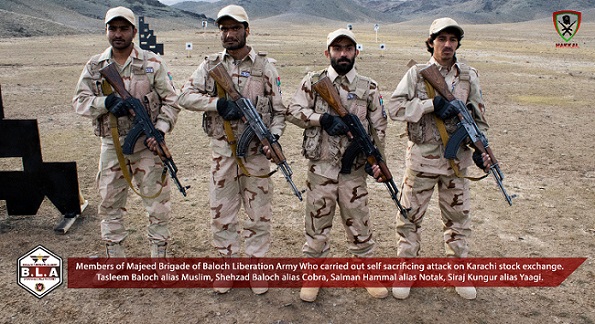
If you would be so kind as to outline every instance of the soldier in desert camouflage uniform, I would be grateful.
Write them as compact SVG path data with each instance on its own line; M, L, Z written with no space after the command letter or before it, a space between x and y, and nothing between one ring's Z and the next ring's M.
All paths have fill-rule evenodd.
M129 235L123 223L128 191L128 185L118 160L112 130L117 132L119 142L123 142L132 125L129 103L115 94L99 73L100 69L111 63L116 63L126 88L133 96L132 100L140 100L147 109L158 130L164 133L170 132L175 124L179 110L175 103L177 96L167 68L161 57L134 45L133 40L137 33L134 14L130 9L123 7L109 9L105 17L107 37L111 46L102 53L94 56L88 61L81 74L73 100L74 109L80 115L92 119L96 135L101 137L101 150L97 183L101 199L98 211L101 222L101 236L106 243L107 257L126 257L121 242ZM147 139L143 136L137 141L133 154L125 156L126 166L143 195L143 203L148 215L148 233L151 257L166 257L167 242L172 238L168 226L171 208L170 199L170 186L167 178L162 177L164 167L159 157L154 154L156 143L154 138ZM117 125L117 131L110 126L110 117Z
M434 96L432 86L427 86L419 71L429 65L425 64L418 64L411 67L399 83L388 104L389 117L394 120L407 122L408 144L406 154L406 172L404 176L401 202L405 208L410 208L407 219L397 215L398 257L415 257L419 255L421 236L421 224L435 187L438 187L439 202L442 220L444 225L444 246L448 257L465 258L468 254L468 238L470 234L470 205L469 180L465 178L468 167L474 164L484 170L490 163L488 156L463 145L459 151L456 160L449 162L444 156L444 147L437 124L443 123L448 134L452 134L456 129L458 120L453 106L438 94ZM489 127L484 118L484 107L477 70L457 60L456 53L464 33L462 28L451 18L439 18L432 23L426 43L428 50L432 56L427 64L436 64L454 96L468 106L479 128L484 132ZM393 296L398 299L406 299L410 291L409 285L394 285ZM475 287L456 287L457 293L467 299L474 299L476 295ZM457 168L460 172L458 177L454 172Z
M288 120L304 129L303 154L308 160L306 211L305 220L305 243L302 250L307 257L327 257L330 250L330 232L337 204L339 205L341 218L346 234L349 251L356 257L371 257L375 243L372 237L366 180L365 159L362 154L356 158L349 174L340 173L342 157L349 143L347 136L348 127L327 103L313 91L311 85L324 76L328 76L338 90L343 104L350 113L358 117L366 129L374 129L379 141L376 145L383 146L387 122L377 84L374 80L358 74L354 66L356 58L359 52L354 34L347 29L340 29L328 34L325 55L330 61L330 66L321 71L308 73L303 79L288 107ZM319 287L305 285L300 292L300 299L311 303L317 299ZM375 298L385 298L388 293L385 287L366 287L367 291Z
M178 102L181 107L190 110L203 112L202 128L210 138L212 150L211 177L209 182L211 217L211 226L213 234L213 245L222 257L238 257L240 252L240 233L244 240L245 254L249 257L262 258L269 250L271 239L271 227L273 186L269 176L270 164L256 136L250 143L245 157L237 157L231 144L242 135L247 126L241 119L241 113L238 106L217 89L215 80L208 75L208 71L221 62L232 78L239 92L252 102L270 131L275 136L280 137L285 127L285 108L282 102L279 75L271 59L267 58L266 53L256 51L250 46L246 45L246 39L250 33L248 16L242 6L230 5L220 10L216 22L219 27L224 51L206 57L183 87ZM233 282L214 282L214 290L219 293L225 293L231 289ZM253 293L262 294L267 291L266 282L255 283L251 281ZM238 213L242 204L247 216L240 228Z

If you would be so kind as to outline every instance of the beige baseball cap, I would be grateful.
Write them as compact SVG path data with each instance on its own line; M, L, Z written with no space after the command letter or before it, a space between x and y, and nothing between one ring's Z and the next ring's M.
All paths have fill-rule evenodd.
M464 33L463 29L459 26L457 22L451 18L445 17L434 20L430 27L429 32L430 37L431 35L436 34L443 30L447 28L453 28L457 29L460 33L461 38L464 34Z
M334 31L328 34L327 39L327 47L331 45L335 40L341 37L346 37L353 41L356 45L357 43L355 36L350 30L343 28Z
M248 16L246 12L243 7L236 5L228 5L219 11L217 18L215 22L218 24L221 19L225 17L229 17L239 22L244 22L248 24L249 24L249 21Z
M112 8L107 11L105 18L105 23L106 25L112 20L116 18L122 18L128 21L132 26L136 27L136 25L135 21L136 21L134 13L128 8L121 6L113 8Z

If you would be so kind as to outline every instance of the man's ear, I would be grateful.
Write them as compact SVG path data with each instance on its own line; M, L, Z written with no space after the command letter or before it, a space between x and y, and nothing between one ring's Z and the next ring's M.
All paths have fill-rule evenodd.
M426 39L426 43L430 48L434 48L433 43L433 41L431 37L428 37L427 41Z

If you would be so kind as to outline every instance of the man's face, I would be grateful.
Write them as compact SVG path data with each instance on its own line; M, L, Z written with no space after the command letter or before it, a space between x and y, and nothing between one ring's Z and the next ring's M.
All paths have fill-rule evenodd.
M432 43L432 46L434 50L433 56L436 61L440 63L448 63L452 61L454 57L456 50L458 47L459 41L457 35L453 33L442 31L438 35Z
M355 59L359 53L359 50L357 50L356 45L349 38L343 37L334 41L325 52L325 56L330 59L331 65L339 75L344 75L348 73L353 67L355 63Z
M246 46L246 39L249 34L249 28L246 28L243 23L242 23L230 18L223 18L219 23L219 29L221 33L221 37L222 45L226 50L235 50L243 48Z
M129 22L122 18L115 18L108 23L107 28L107 34L108 40L111 46L116 49L125 49L131 46L132 42L136 35L137 30L132 26Z

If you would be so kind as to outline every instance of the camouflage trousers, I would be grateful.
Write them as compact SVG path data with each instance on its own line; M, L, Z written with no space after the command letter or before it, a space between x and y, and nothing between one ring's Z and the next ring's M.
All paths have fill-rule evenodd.
M363 167L358 170L353 170L351 174L339 174L338 180L334 180L309 172L307 176L308 188L306 200L305 231L306 242L303 247L303 253L309 257L327 257L330 250L330 233L337 204L339 205L341 219L345 232L348 248L353 255L364 257L372 253L375 243L372 238L372 234L368 204L368 194L366 180L367 175Z
M463 178L420 172L407 169L404 177L401 202L405 208L411 208L407 220L398 213L397 220L398 247L397 256L402 257L415 257L419 254L421 239L421 225L425 215L435 187L438 186L438 197L443 229L445 253L449 257L466 257L468 253L468 238L471 232L469 180ZM462 169L460 173L465 174L466 169Z
M223 256L236 256L240 250L240 234L244 241L246 255L250 257L263 257L269 251L271 240L271 227L273 186L270 178L260 178L256 175L267 175L270 171L270 162L263 154L257 154L246 157L243 162L247 170L252 176L242 174L234 157L228 157L213 153L213 158L211 166L210 197L211 221L211 227L213 235L213 246ZM240 226L239 214L242 205L247 216Z
M167 176L161 183L163 169L163 165L160 159L143 145L144 137L141 137L138 141L133 154L125 156L129 172L133 179L133 183L142 195L149 196L155 195L161 188L161 192L156 198L142 198L143 204L147 213L149 222L148 229L148 238L152 243L167 242L171 237L168 225L171 208L170 197L170 187ZM101 233L102 239L108 242L120 242L126 238L128 233L124 225L123 218L127 211L126 207L129 185L124 177L118 161L114 144L111 138L102 138L102 143L97 180L97 185L101 200L98 210L98 214L101 219Z

